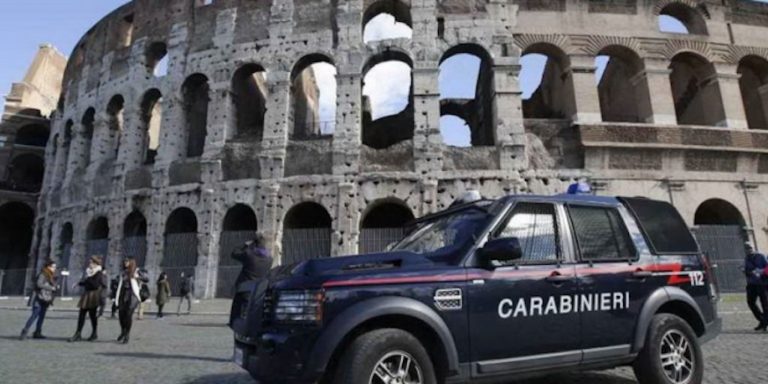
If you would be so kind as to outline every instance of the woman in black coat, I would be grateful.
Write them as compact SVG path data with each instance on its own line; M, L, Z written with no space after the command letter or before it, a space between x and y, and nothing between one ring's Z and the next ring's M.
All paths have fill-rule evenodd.
M119 276L118 287L115 300L118 306L118 311L121 328L121 333L117 341L124 344L129 342L132 325L132 317L136 309L141 303L140 289L142 283L147 283L149 280L146 275L140 272L134 259L128 258L123 261L122 270Z
M84 326L86 313L89 315L93 332L87 341L94 341L98 339L97 332L97 312L101 302L102 290L106 288L103 277L102 260L101 256L92 256L84 277L78 284L84 290L78 303L79 312L78 323L76 333L67 341L72 342L82 341L81 333Z

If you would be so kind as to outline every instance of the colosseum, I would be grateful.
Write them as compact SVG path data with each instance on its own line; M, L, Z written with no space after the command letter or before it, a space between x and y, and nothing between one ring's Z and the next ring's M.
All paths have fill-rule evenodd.
M478 190L488 198L514 193L561 194L574 180L587 179L596 194L644 196L673 202L696 231L702 246L716 255L723 285L738 287L739 242L749 239L762 249L768 248L768 13L768 4L737 0L135 0L106 16L83 37L69 58L58 108L54 113L30 265L50 257L76 272L91 254L107 254L107 264L113 271L121 257L133 256L155 277L161 270L194 273L197 297L227 296L236 266L228 254L256 231L267 238L277 263L287 264L309 258L379 251L399 236L411 219L445 208L467 190ZM410 83L403 109L388 116L378 116L364 87L368 73L390 61L407 67ZM462 97L441 94L444 64L457 55L472 56L479 62L474 95ZM331 65L335 71L335 110L330 119L320 117L316 64ZM367 37L367 25L384 13L413 32L408 35ZM538 89L524 96L519 74L526 69L526 56L545 59ZM465 122L467 145L447 144L443 125L449 116ZM660 17L673 19L684 28L676 34L660 28Z

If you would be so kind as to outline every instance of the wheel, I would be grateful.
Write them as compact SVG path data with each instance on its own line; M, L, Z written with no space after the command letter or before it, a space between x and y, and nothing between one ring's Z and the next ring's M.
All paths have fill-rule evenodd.
M638 356L634 364L634 372L640 384L701 384L703 379L704 362L697 336L687 322L677 316L668 314L658 314L652 320L646 338L645 345Z
M408 332L398 329L377 329L364 334L355 339L340 360L336 370L334 384L433 384L437 383L433 365L428 353L418 339Z

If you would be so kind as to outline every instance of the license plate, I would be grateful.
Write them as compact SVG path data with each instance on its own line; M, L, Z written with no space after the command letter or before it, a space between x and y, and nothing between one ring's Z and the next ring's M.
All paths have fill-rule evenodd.
M244 355L243 350L236 347L234 350L233 358L233 362L242 368L243 364L243 357Z

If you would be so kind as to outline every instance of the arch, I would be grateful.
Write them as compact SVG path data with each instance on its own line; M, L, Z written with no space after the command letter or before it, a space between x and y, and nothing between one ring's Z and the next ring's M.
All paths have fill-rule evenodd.
M449 49L440 60L440 71L439 78L441 105L441 116L447 114L449 109L457 110L454 114L464 120L470 129L472 146L490 146L495 144L495 91L493 61L489 53L481 46L474 44L460 44ZM465 89L456 89L456 84L461 84ZM441 131L443 131L442 122L441 117Z
M147 245L146 239L147 231L147 221L144 215L139 210L134 210L128 215L124 221L123 229L122 248L122 254L124 258L134 258L140 267L144 267L146 263Z
M702 12L688 4L681 2L672 2L665 5L658 10L658 14L660 18L660 30L663 32L667 32L661 24L662 17L666 16L678 21L685 29L689 34L704 35L708 34L705 16Z
M18 295L23 294L30 252L32 244L35 213L31 207L21 202L11 202L0 206L0 270L4 271L4 276L1 288L4 295Z
M330 256L332 219L328 212L322 205L312 202L303 202L292 207L286 214L283 221L283 229L282 248L283 254L282 265L288 265L310 259Z
M140 105L141 121L142 126L140 131L142 136L142 148L143 152L141 156L144 164L154 164L160 144L160 133L163 113L162 94L158 89L151 89L144 94Z
M82 154L83 158L83 163L86 167L90 164L93 142L95 118L96 110L92 107L86 110L81 121L82 129L82 133L84 140L84 144L83 148L85 153Z
M520 78L523 91L523 112L525 118L554 119L570 119L575 112L575 101L572 77L570 73L570 60L564 51L554 44L545 42L529 43L522 53ZM532 81L525 83L529 77Z
M266 98L268 94L268 88L266 82L266 70L259 64L250 63L242 66L234 73L232 80L232 91L231 98L235 112L235 118L236 136L254 139L261 140L263 136L266 108Z
M111 154L111 158L117 158L120 145L121 134L124 124L124 113L125 101L122 95L114 95L107 105L107 120L108 134L105 138L108 140L107 147L109 149L108 153Z
M402 239L406 231L407 224L413 221L415 217L412 211L404 203L399 200L393 199L384 199L371 204L364 214L361 222L360 243L359 245L360 253L372 253L385 251L389 245Z
M27 153L16 156L11 160L8 175L8 180L14 190L29 192L38 192L41 188L43 180L45 168L44 159L36 154Z
M336 78L336 68L332 60L324 54L315 53L302 57L293 68L291 76L291 102L293 121L289 135L291 139L300 140L332 135L335 130L336 98L337 83Z
M744 227L746 223L742 214L732 203L722 199L714 198L705 201L699 205L695 213L694 220L694 225L734 225Z
M382 149L413 138L414 119L413 112L413 77L412 73L413 63L410 57L405 53L395 50L389 50L373 56L363 67L363 89L361 102L363 111L362 138L363 144L372 148Z
M678 124L683 125L700 125L719 126L725 124L725 115L723 103L714 65L704 57L691 52L682 52L672 58L670 66L670 79Z
M217 274L217 282L216 297L232 297L233 291L233 283L236 279L241 269L240 263L232 258L232 254L234 250L240 247L246 242L252 240L257 232L257 219L255 213L252 208L244 204L236 204L228 210L223 220L222 231L220 235L219 262Z
M368 43L376 41L399 38L412 38L413 26L409 5L397 0L380 0L374 2L368 6L363 14L362 24L363 32L363 39L364 43Z
M43 125L37 124L31 124L22 127L16 132L15 145L23 145L39 147L44 147L47 145L50 133L49 128Z
M200 73L189 76L182 85L182 93L184 116L184 125L186 129L186 157L191 158L202 156L204 150L207 133L208 107L210 100L210 90L208 77Z
M102 257L104 270L109 267L109 259L108 255L109 251L109 238L110 232L108 218L101 216L93 219L88 225L86 231L86 252L84 260L87 264L87 260L92 256L97 255Z
M597 76L598 90L602 114L602 120L606 122L621 122L640 123L652 121L653 113L651 107L650 94L647 80L644 74L644 65L641 58L634 50L622 45L610 45L600 50L595 61L603 59L607 61L601 76Z
M742 58L739 62L737 71L740 76L739 83L749 129L768 129L768 62L765 58L754 55L749 55Z
M157 77L162 77L166 75L168 71L168 54L167 45L163 42L154 42L148 46L145 55L146 64L148 72Z
M169 216L166 222L164 234L164 243L163 254L161 265L162 270L168 274L170 281L175 282L180 281L181 275L183 273L188 276L194 276L195 270L198 260L198 222L195 214L190 208L182 207L174 210ZM172 291L174 295L178 295L178 284L172 284Z
M63 224L59 237L59 241L57 253L57 257L62 269L70 269L70 262L74 238L74 232L72 223L68 223Z

